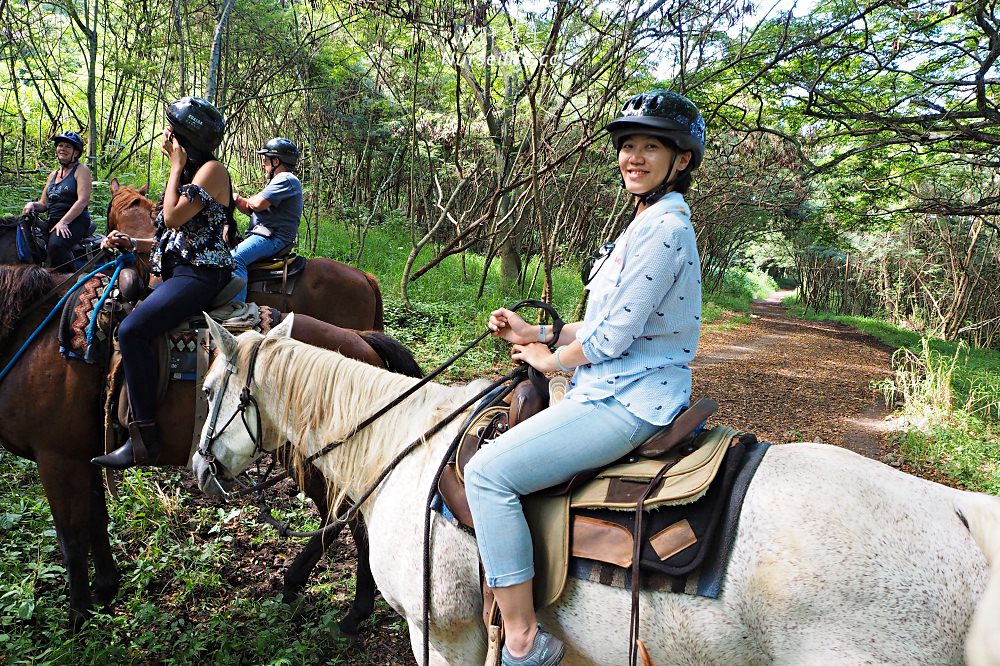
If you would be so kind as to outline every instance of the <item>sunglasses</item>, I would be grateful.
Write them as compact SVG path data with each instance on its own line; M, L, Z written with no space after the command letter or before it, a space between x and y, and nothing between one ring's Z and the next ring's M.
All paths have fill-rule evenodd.
M601 269L616 246L614 242L606 242L593 255L583 261L581 268L581 280L584 286L588 285Z

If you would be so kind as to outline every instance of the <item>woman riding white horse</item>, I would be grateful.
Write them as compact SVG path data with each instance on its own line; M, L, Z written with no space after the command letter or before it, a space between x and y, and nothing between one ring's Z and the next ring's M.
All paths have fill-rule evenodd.
M656 664L962 664L964 654L974 666L1000 663L1000 499L956 490L910 476L837 447L815 444L773 446L762 461L747 494L722 593L717 600L664 592L641 592L641 634ZM303 457L336 440L344 443L315 462L332 485L356 499L390 461L446 413L474 395L481 383L459 388L429 384L356 436L348 437L353 426L416 382L283 337L285 323L264 339L255 358L254 376L268 380L250 385L262 422L261 442L268 451L289 440ZM361 510L370 532L371 566L385 600L406 619L418 660L423 636L421 562L423 505L437 466L458 426L444 429L404 459ZM432 530L431 664L483 664L485 652L476 539L438 517ZM564 664L591 665L625 662L629 591L571 578L559 602L538 612L547 629L568 645ZM236 337L213 325L220 353L205 383L218 423L226 423L237 407L249 370L250 349L262 339L256 332ZM203 491L218 492L213 473L229 479L247 467L257 453L254 440L240 422L255 423L252 413L201 444L210 447L214 464L197 454L193 467Z

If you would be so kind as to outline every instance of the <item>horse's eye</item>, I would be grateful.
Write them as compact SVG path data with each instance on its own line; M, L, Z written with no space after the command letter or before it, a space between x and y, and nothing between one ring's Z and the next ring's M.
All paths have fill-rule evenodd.
M211 387L207 385L202 386L202 390L207 397L211 399L213 391Z

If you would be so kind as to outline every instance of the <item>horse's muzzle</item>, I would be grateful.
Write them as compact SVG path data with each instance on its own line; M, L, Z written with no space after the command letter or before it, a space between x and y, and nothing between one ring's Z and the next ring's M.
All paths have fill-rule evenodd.
M230 477L225 469L217 464L211 466L200 453L196 453L192 461L192 468L200 490L211 496L223 496L235 486L235 481Z

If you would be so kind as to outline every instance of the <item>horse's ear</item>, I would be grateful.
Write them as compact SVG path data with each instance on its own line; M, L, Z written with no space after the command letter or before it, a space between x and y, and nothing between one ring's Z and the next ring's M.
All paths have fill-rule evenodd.
M206 313L203 312L212 337L215 341L220 353L228 359L235 359L237 348L237 340L231 333L219 324Z
M273 337L292 338L292 333L294 313L288 313L279 324L270 330L267 334L268 337Z
M138 189L139 194L146 196L149 190L149 183L146 183Z
M119 190L121 186L117 178L112 178L109 184L109 188L112 194L114 194Z

